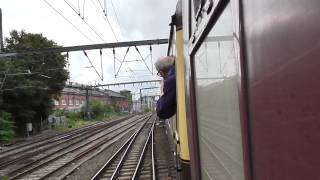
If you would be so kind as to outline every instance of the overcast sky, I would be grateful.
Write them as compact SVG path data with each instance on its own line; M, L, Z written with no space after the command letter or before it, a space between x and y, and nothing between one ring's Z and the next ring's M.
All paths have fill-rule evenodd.
M0 7L2 10L2 15L3 31L4 37L8 37L11 30L24 30L31 33L40 33L62 46L70 46L121 41L144 40L148 39L165 38L169 38L169 25L171 17L175 10L176 0L89 0L0 0ZM102 82L82 52L74 52L69 54L71 81L86 84L90 84L101 83L99 84L122 82L157 79L156 75L152 75L142 61L138 62L125 62L119 70L120 62L116 63L116 72L119 71L117 79L115 76L112 50L106 49L102 55L104 80ZM86 51L101 77L100 59L99 50ZM154 62L158 57L166 54L167 45L156 45L152 47L152 61ZM147 57L146 62L149 68L152 70L149 46L145 47L138 47L143 57ZM139 55L134 48L130 48L126 61L141 59ZM127 48L116 49L116 56L119 61L122 61ZM139 89L147 86L127 86L122 88L133 90L136 94ZM147 94L154 94L157 90L143 91ZM107 20L102 11L106 10ZM149 86L159 86L156 84L150 84ZM111 29L109 23L112 25L113 33ZM61 13L65 18L58 14ZM118 86L115 90L119 90ZM54 10L55 8L59 13ZM73 25L68 22L69 20Z

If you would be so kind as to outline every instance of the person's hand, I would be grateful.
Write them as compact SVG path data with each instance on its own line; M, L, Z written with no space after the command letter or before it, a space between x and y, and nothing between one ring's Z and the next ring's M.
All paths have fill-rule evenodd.
M160 82L160 96L164 95L163 94L164 82L163 78Z

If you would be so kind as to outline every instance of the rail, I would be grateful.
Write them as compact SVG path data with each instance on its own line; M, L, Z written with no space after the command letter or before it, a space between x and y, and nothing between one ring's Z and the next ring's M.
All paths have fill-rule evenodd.
M96 180L101 178L104 173L110 165L115 159L116 157L120 155L123 150L125 149L124 153L120 160L120 163L125 157L126 153L129 149L137 136L139 133L143 128L147 122L152 116L152 114L147 121L145 121L143 125L129 138L128 139L110 159L109 157L109 159L98 171L91 179L92 180ZM115 173L119 171L118 170L121 164L119 163L116 168L111 178L112 180L112 177L115 177Z
M72 148L63 153L59 155L54 155L55 157L49 159L48 161L44 159L46 158L37 159L39 160L33 162L32 164L37 163L39 162L41 163L33 167L28 166L29 170L24 170L23 167L16 169L17 170L9 173L14 176L11 176L10 179L15 179L27 174L28 172L33 171L36 169L42 168L43 167L47 164L52 162L62 157L66 154L71 153L78 150L80 148L89 145L90 142L86 142L81 145L76 147L77 148ZM55 170L50 173L46 174L45 176L49 175L55 172L68 164L70 164L71 161L74 161L89 153L89 150L82 152L76 156L69 162L68 162L62 166ZM102 139L100 143L99 142L90 148L88 149L93 150L95 146L96 147L105 143L111 138L108 138L104 140ZM107 136L107 134L109 134L121 128L121 127L116 127L112 130L110 130L110 132L104 135L98 137L96 138L100 139ZM129 127L133 127L135 125L130 125L130 122L128 125ZM45 162L41 162L39 161L42 161L45 160ZM120 133L116 133L117 136ZM18 171L24 171L22 172L16 172ZM126 128L124 127L122 125L122 128ZM141 118L145 118L145 116ZM15 172L14 174L12 173Z
M148 166L145 162L151 159L152 163L152 168L149 164L150 170L144 175L151 176L150 178L155 179L155 172L153 150L153 135L155 124L155 120L150 122L150 118L153 117L154 119L154 115L151 115L147 121L142 125L139 128L107 161L91 178L91 180L104 179L109 179L111 180L120 178L133 179L137 179L138 176L142 175L138 173L144 163L144 166ZM149 158L145 159L147 155ZM148 153L146 152L148 148ZM150 153L152 154L150 158Z
M145 143L142 151L138 162L134 173L132 179L132 180L136 179L137 173L139 168L141 164L142 159L146 151L147 144L149 143L151 138L150 138L153 133L154 126L155 120L153 122L152 128L150 130L149 134ZM154 163L154 159L152 159L152 166ZM152 146L154 145L152 144L151 144Z

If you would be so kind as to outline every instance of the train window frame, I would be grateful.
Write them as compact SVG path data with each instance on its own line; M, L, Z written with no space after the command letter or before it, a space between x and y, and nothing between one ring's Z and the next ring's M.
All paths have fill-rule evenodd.
M225 8L230 1L231 0L215 0L217 1L210 0L206 0L203 2L205 2L203 6L199 10L199 14L196 14L194 18L190 18L189 23L190 24L192 25L190 34L191 36L188 43L189 57L193 56L204 40L205 38L217 21ZM193 3L193 7L195 10L195 6Z
M190 66L190 89L191 97L192 104L197 104L196 91L195 61L196 62L195 56L201 45L214 27L216 23L230 2L230 0L216 0L214 5L212 1L212 3L207 9L207 11L204 10L199 12L205 13L207 14L200 14L198 19L195 18L195 14L191 15L195 11L191 11L194 6L189 9L189 28L191 25L190 33L191 37L187 43ZM201 174L200 149L200 145L198 141L199 134L198 125L197 109L196 108L191 111L192 136L191 139L195 140L192 148L195 154L192 155L195 164L194 167L194 177L201 179ZM191 2L189 5L190 6L194 5ZM241 132L241 136L243 135Z
M204 4L206 0L193 0L194 12L196 20L198 19L201 14L202 9Z

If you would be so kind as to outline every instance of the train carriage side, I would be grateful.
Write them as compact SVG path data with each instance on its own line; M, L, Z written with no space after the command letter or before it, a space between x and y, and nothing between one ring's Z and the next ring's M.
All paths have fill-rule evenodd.
M169 125L171 128L172 136L176 146L175 150L177 163L177 170L179 171L179 175L180 179L186 180L190 179L190 161L188 141L188 137L186 117L186 113L185 80L185 68L184 63L183 42L182 19L181 7L181 3L178 3L175 14L172 17L169 42L168 51L167 55L175 56L176 82L177 107L177 111L176 115L168 121Z
M188 131L192 179L251 180L255 179L264 180L284 180L319 179L318 173L320 158L318 154L320 147L319 143L320 137L320 84L316 82L320 75L320 24L316 23L320 18L320 1L316 0L301 1L297 0L263 0L259 1L249 0L188 0L182 2L182 10L183 22L186 105Z

